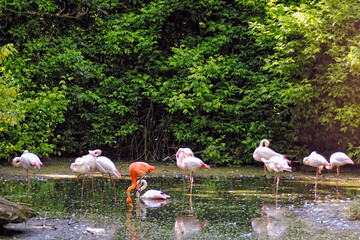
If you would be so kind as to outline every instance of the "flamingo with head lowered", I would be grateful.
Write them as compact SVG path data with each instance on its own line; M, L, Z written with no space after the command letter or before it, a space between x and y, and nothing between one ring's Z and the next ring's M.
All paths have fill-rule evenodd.
M324 166L330 166L329 162L321 155L313 151L310 155L304 158L303 161L304 164L309 166L316 167L317 169L316 173L315 188L315 199L316 197L317 186L318 174L321 174L321 170L322 170Z
M288 163L292 163L282 155L281 154L274 151L270 148L269 147L270 143L269 140L265 139L262 139L260 142L259 146L256 148L253 154L253 158L257 161L262 162L262 159L268 160L273 156L282 156ZM266 176L266 163L264 163L264 176Z
M278 192L279 181L280 177L280 172L287 171L292 171L292 169L288 164L288 163L284 158L283 156L279 155L274 155L276 156L272 156L269 160L267 160L263 158L261 159L266 165L270 171L274 171L277 176L276 187L276 196Z
M113 179L112 180L112 175L120 179L121 178L121 174L119 172L116 168L114 163L108 158L104 156L100 156L96 158L95 163L95 168L102 173L102 181L104 185L104 174L109 174L111 180L114 194L115 202L116 200L115 185Z
M26 149L20 157L15 157L12 161L12 165L16 167L21 167L25 168L27 172L28 186L28 201L29 199L30 187L29 168L40 169L40 166L43 165L40 159L36 154L32 153L31 153L27 150Z
M334 167L337 167L337 180L338 182L340 171L340 166L347 164L354 164L353 160L351 160L349 156L342 152L334 152L330 157L330 166L326 166L326 168L330 170L331 169Z
M148 173L152 171L155 172L155 171L154 167L144 162L133 162L129 167L129 171L132 182L132 184L127 190L127 197L126 201L131 207L132 208L133 206L132 201L130 195L131 190L137 188L138 191L139 189L137 185L137 178L139 177L141 181L144 176Z
M194 172L201 168L210 169L210 166L204 163L201 159L187 155L186 151L179 149L178 153L177 154L179 159L178 162L178 167L184 171L190 171L190 193L192 193L192 189L193 179Z
M156 199L165 200L169 198L170 198L170 196L166 194L159 190L154 190L152 189L147 191L142 195L139 197L142 199ZM144 190L146 189L147 185L147 181L143 179L142 180L138 180L137 183L138 192L139 194Z

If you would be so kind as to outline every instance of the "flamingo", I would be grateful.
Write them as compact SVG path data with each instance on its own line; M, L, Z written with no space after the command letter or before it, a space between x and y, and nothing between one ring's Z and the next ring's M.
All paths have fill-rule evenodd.
M26 149L20 157L15 157L12 161L12 165L15 167L21 167L25 168L27 172L28 186L28 201L29 199L30 187L29 168L34 167L34 169L40 169L40 166L43 165L40 159L36 154L32 153L31 153L27 150Z
M334 166L337 167L337 180L338 182L340 171L340 166L347 164L354 164L353 160L351 160L349 156L342 152L334 152L330 157L330 166L326 166L327 169L331 170Z
M284 158L284 157L280 155L276 155L271 157L269 158L271 159L267 160L264 158L261 159L266 165L270 171L274 171L276 176L277 176L276 187L276 194L277 196L279 182L280 176L280 172L287 171L292 171L292 169L288 164L288 163Z
M93 172L95 168L95 162L97 157L101 155L102 151L99 149L95 149L97 150L88 150L89 154L85 155L82 157L84 160L86 165L90 167L91 171L91 179L93 191L93 197L94 195L94 191L93 176Z
M71 163L70 168L73 172L77 174L76 182L77 181L78 181L80 176L83 175L87 175L90 170L90 166L87 165L84 158L80 157L76 158L74 163ZM83 178L82 189L82 193L83 191L84 183L84 179L86 178Z
M183 170L184 171L190 171L190 193L192 193L193 175L195 171L202 167L208 169L211 167L206 164L200 159L195 157L189 156L186 155L188 154L184 151L180 151L179 154L179 165L178 163L179 168Z
M315 188L315 196L316 194L317 186L318 174L321 174L321 170L323 169L323 166L330 166L329 162L321 155L317 153L315 152L317 151L313 151L310 155L304 158L303 161L304 164L309 166L316 167L317 169L316 173Z
M132 202L130 195L131 190L133 190L136 186L139 191L139 189L137 185L137 177L139 177L141 181L144 176L148 173L152 171L155 172L155 171L154 167L144 162L135 162L131 164L130 163L129 170L130 176L132 181L132 185L127 189L127 197L126 201L131 207L132 208L133 207Z
M262 162L262 158L265 158L263 159L268 160L273 156L279 155L282 156L281 154L274 151L270 148L269 147L270 143L269 140L265 139L262 139L260 142L259 146L256 148L253 154L253 158L257 161ZM264 176L266 176L266 163L264 163ZM283 156L283 157L288 163L292 163L290 161Z
M115 185L113 179L112 180L112 175L114 175L116 177L121 178L121 174L119 172L116 168L114 163L108 158L104 156L98 156L95 161L95 168L102 173L102 180L104 185L104 174L109 174L112 184L115 198L115 202L116 200Z
M170 196L166 194L159 190L149 190L144 193L144 194L139 197L142 199L158 199L165 200L169 198L170 198ZM137 189L138 187L139 191L138 190L139 196L141 192L146 189L147 185L147 181L143 179L137 181Z

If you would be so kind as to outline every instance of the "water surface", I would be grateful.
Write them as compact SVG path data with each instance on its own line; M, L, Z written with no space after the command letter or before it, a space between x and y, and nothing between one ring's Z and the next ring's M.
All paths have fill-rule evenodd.
M306 222L300 219L296 215L299 209L326 201L352 201L357 194L357 184L340 185L337 190L335 181L319 181L317 192L320 200L315 201L314 194L314 179L301 180L288 177L280 180L279 194L275 198L274 181L270 174L265 181L263 177L226 177L214 176L205 178L195 176L193 194L189 195L190 187L188 177L184 182L181 176L147 177L148 189L158 189L170 195L171 199L167 201L140 201L136 196L135 191L131 192L134 206L132 210L126 203L126 190L130 183L129 179L115 179L117 197L115 201L111 183L108 178L103 186L100 176L94 179L95 191L94 196L90 182L86 183L82 191L82 181L77 182L73 179L56 179L41 177L31 179L30 203L27 199L27 184L26 179L2 181L0 185L0 195L9 200L20 203L28 204L42 216L67 218L71 221L80 220L90 222L92 227L105 228L111 231L115 239L305 239L309 238L316 239ZM329 239L336 239L336 235L330 235Z

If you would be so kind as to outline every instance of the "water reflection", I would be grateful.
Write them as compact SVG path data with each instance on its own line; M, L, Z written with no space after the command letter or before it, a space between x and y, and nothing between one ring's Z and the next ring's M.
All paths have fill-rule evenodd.
M94 178L95 197L92 196L91 183L85 184L82 193L81 188L81 181L77 182L73 179L33 179L32 184L32 190L30 194L30 206L43 216L47 213L48 217L60 216L71 221L84 221L94 228L106 226L112 226L116 231L115 239L182 239L186 238L197 239L241 239L256 236L280 236L288 223L288 230L294 228L290 220L297 217L291 216L293 208L304 208L305 203L314 203L314 186L312 180L281 179L279 194L275 199L274 190L276 183L269 180L264 188L263 177L211 178L197 178L194 193L190 195L186 194L189 188L184 192L182 178L174 178L152 177L151 182L154 189L160 189L172 196L168 201L150 201L137 198L133 210L129 212L129 207L126 203L126 190L129 184L129 180L115 179L117 198L115 202L112 186L109 178L103 185L101 178ZM331 182L324 180L318 182L322 194L327 200L340 199L353 199L357 193L357 183L335 185L335 181ZM27 203L27 181L8 181L4 180L0 185L0 195L11 201ZM273 229L278 229L275 234Z
M192 202L192 194L190 194L189 199L189 209L188 213L184 212L184 203L182 206L181 214L175 220L175 224L174 228L175 232L175 239L179 240L186 239L187 239L200 232L206 227L207 227L209 223L205 220L201 220L197 219L197 215L195 214L194 213Z
M290 225L286 216L289 211L285 208L280 208L275 205L269 205L265 204L262 206L261 217L255 218L251 222L253 229L257 236L261 239L283 239L286 235Z

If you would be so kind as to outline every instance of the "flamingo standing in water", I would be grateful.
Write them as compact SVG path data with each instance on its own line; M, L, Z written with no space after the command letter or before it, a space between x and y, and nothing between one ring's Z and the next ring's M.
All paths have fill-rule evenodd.
M276 156L272 156L269 160L267 160L264 158L260 159L264 162L268 168L268 170L276 172L274 177L277 176L276 187L276 196L278 192L279 181L280 177L280 172L287 171L292 171L292 169L288 164L288 163L284 158L283 156L279 155L274 155Z
M309 166L316 167L317 169L316 173L315 188L315 199L316 197L317 186L318 174L321 174L321 170L322 170L324 166L330 166L329 162L321 155L313 151L310 155L304 158L303 161L304 164Z
M170 198L170 196L166 194L159 190L152 190L154 189L146 191L143 195L140 196L141 199L156 199L165 200L169 198ZM147 181L143 179L137 181L137 185L139 196L141 192L146 189L147 185Z
M89 166L91 170L91 180L93 192L93 197L95 193L94 192L93 174L95 167L95 162L97 157L101 155L102 151L98 149L94 150L89 150L89 154L86 155L82 157L85 161L85 164Z
M83 176L87 175L90 170L90 166L87 165L84 158L80 157L77 157L74 163L71 163L70 168L73 172L77 174L76 182L77 181L78 181L80 176L83 175ZM82 191L83 193L84 181L85 177L83 177L82 187Z
M259 146L256 148L253 154L253 158L257 161L262 162L262 159L268 160L273 156L279 155L283 157L288 163L292 163L282 155L281 154L274 151L270 148L269 147L270 143L269 140L265 139L262 139L260 142ZM264 176L266 176L266 163L264 163Z
M188 154L184 151L178 151L179 154L178 159L179 157L178 164L179 168L183 170L184 171L190 171L190 194L192 193L192 189L193 179L194 172L203 167L204 168L209 169L211 168L200 159L195 157L189 156L186 155Z
M116 201L115 185L113 179L112 180L112 175L120 179L121 178L121 174L119 172L116 168L114 163L108 158L104 156L100 156L96 158L95 163L95 168L102 173L102 178L103 184L104 186L104 174L109 174L109 176L111 180L113 188L115 200Z
M354 164L353 160L351 160L349 156L342 152L334 152L330 157L330 166L326 166L326 168L330 170L334 167L337 167L337 181L339 180L340 168L340 166L347 164Z
M40 166L43 165L40 159L36 154L32 153L31 153L27 150L26 149L20 157L15 157L12 161L12 165L15 167L21 167L25 168L27 172L28 186L28 201L29 199L30 187L29 168L35 167L33 168L36 169L40 169Z
M139 177L141 183L142 178L148 173L151 171L155 172L155 171L154 167L144 162L133 162L129 167L129 171L132 182L132 184L127 190L127 197L126 201L131 207L132 208L133 206L132 201L130 195L131 190L133 190L136 186L138 191L139 189L137 185L137 178Z

